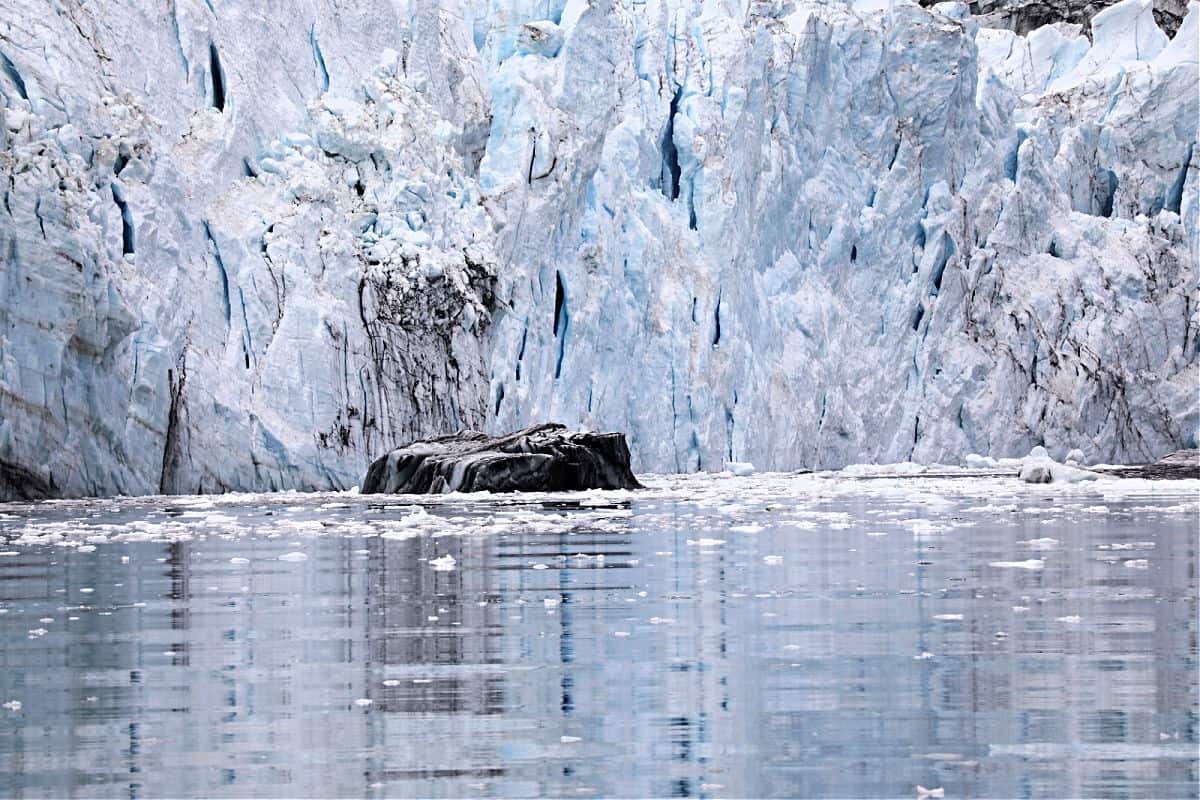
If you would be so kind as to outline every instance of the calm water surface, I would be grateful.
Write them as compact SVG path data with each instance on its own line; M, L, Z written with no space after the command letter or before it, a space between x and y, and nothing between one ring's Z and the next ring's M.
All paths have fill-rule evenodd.
M0 505L0 797L697 796L916 797L918 784L955 797L1195 797L1198 790L1197 483L1104 482L1105 486L1052 490L994 478L848 480L818 477L660 478L646 494L421 499L315 494Z

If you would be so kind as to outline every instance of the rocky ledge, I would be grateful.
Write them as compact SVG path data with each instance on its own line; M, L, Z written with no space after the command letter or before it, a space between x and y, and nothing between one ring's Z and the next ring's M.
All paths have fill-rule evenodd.
M1140 478L1164 480L1179 479L1200 479L1200 449L1184 449L1175 451L1153 463L1126 467L1109 467L1102 470L1105 474L1128 478Z
M570 432L561 424L547 423L497 437L471 430L415 442L389 452L371 464L361 488L362 493L430 493L490 491L562 491L596 489L630 489L641 488L630 467L630 453L623 433Z

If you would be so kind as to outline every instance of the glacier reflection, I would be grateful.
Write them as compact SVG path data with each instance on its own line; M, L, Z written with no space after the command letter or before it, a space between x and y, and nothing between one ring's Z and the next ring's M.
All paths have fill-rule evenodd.
M12 797L155 796L915 796L917 784L960 796L1190 796L1198 778L1196 547L1193 513L1150 513L1145 500L1109 503L1104 513L1052 514L1038 498L1016 509L979 513L981 496L949 499L929 520L971 520L959 529L916 524L903 499L836 497L813 506L818 525L771 524L771 508L749 525L704 505L654 497L601 511L568 503L517 503L521 524L490 535L456 535L482 523L470 503L429 508L447 524L440 533L382 537L361 528L364 520L382 530L412 509L358 498L337 509L301 498L284 507L249 498L221 507L222 524L240 533L170 541L106 541L84 548L8 545L0 559L1 700L22 705L0 709L0 794ZM174 516L162 500L28 507L4 520L6 537L38 514L84 530L100 518L119 526ZM282 520L324 526L321 535L291 535ZM996 567L1035 558L1043 568ZM454 568L434 569L429 562L447 556Z

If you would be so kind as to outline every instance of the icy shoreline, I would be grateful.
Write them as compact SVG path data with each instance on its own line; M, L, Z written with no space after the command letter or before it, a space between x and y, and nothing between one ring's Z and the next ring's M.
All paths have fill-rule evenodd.
M646 489L540 493L453 493L438 495L362 495L354 492L246 494L63 500L0 504L0 555L12 555L27 547L50 546L73 548L142 541L185 541L248 536L294 539L297 544L312 537L347 535L390 538L495 535L529 530L569 534L622 529L636 516L639 529L668 531L687 527L694 514L679 509L694 506L708 521L689 535L699 543L721 541L721 527L712 523L712 514L735 531L751 532L773 526L804 530L861 526L865 523L831 507L848 502L880 503L879 519L919 537L971 527L996 514L1017 514L1027 521L1085 522L1097 514L1200 514L1200 480L1157 480L1105 477L1087 483L1031 485L1013 475L996 476L960 469L936 476L845 476L840 473L761 473L745 478L728 473L639 476Z

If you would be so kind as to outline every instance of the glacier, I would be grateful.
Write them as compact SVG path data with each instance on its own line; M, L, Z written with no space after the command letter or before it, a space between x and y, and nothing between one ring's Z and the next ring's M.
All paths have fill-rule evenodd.
M252 3L218 0L73 4L28 0L0 8L0 258L0 497L351 488L373 458L408 440L468 428L500 433L550 419L579 429L626 431L637 471L687 472L752 462L757 469L833 468L856 462L957 462L967 452L998 458L1078 450L1088 462L1138 462L1196 443L1200 414L1198 43L1200 7L1127 0L1030 29L1029 18L950 2L755 0L491 0ZM1172 37L1157 26L1165 8L1179 20Z

